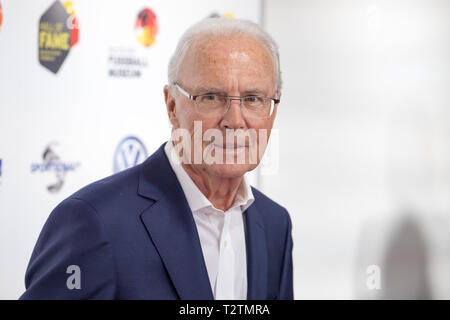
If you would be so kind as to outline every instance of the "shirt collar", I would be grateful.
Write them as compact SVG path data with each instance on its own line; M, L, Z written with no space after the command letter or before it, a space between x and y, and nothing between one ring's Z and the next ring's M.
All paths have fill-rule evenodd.
M171 166L177 177L183 190L192 213L208 207L214 208L217 211L223 211L216 208L213 205L199 189L186 172L182 166L179 158L173 145L172 141L169 140L165 145L164 150ZM230 209L240 206L243 213L254 201L254 197L250 186L244 174L241 184L238 189L233 205Z

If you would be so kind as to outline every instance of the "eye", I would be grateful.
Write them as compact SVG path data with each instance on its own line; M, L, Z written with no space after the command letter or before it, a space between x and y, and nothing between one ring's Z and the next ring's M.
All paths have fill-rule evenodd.
M213 101L217 100L217 95L215 94L207 94L203 96L203 99L206 101Z
M259 102L260 98L257 96L247 96L244 98L246 102L252 103Z

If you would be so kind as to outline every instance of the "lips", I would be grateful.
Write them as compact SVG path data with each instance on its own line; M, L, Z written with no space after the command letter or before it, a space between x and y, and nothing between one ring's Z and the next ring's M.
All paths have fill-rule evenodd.
M212 145L216 148L229 149L239 149L247 147L246 145L220 145L214 144Z

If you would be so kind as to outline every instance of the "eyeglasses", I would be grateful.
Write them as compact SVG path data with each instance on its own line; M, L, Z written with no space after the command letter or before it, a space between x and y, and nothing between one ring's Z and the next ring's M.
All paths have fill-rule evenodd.
M215 93L210 93L199 95L192 95L187 92L176 83L174 84L176 88L186 97L194 101L197 112L206 116L223 116L228 110L231 104L231 100L239 100L243 116L246 117L260 119L265 119L271 117L273 113L274 106L280 102L280 99L252 95L242 96L231 96Z

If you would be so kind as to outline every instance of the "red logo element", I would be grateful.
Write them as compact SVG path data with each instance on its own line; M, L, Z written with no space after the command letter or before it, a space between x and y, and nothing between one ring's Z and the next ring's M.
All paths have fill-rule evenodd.
M73 4L72 1L65 1L64 4L63 4L67 12L70 16L69 20L67 22L69 29L71 29L71 42L70 46L72 47L78 42L79 36L79 28L78 21L75 15L75 12L73 8Z
M157 22L157 18L154 12L150 8L145 8L139 12L134 28L139 42L146 47L150 47L155 41L158 30Z
M2 7L0 2L0 31L1 29L3 16Z

